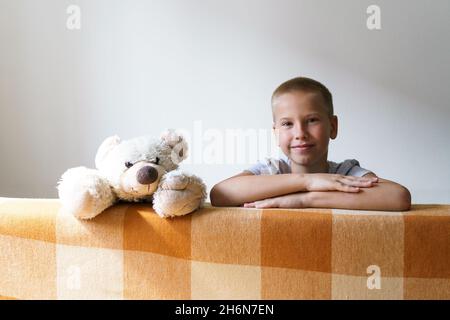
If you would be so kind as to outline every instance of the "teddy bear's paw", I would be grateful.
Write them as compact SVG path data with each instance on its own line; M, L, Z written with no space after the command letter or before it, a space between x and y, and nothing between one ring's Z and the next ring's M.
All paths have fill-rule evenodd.
M83 167L78 167L67 170L63 175L58 185L58 192L63 212L71 214L80 219L92 219L114 203L115 197L107 181L100 176L97 170L90 169Z
M164 217L172 217L185 215L191 213L201 207L204 201L204 195L200 192L195 192L192 190L160 190L154 194L153 207L155 211L159 216Z
M63 203L62 210L63 208L64 212L72 215L79 219L85 220L94 218L96 216L100 213L95 207L95 199L88 191L80 193L74 194L70 199L66 199Z
M193 194L194 194L204 200L207 197L206 186L203 181L203 180L198 177L194 175L190 175L189 178L189 183L187 187L185 188L188 190Z
M165 174L160 183L160 189L165 190L182 190L186 189L188 185L190 180L188 176L181 172L177 170L173 171L168 172L170 173Z
M206 187L201 179L193 175L184 175L188 178L188 182L185 188L181 190L165 189L160 188L154 195L153 206L157 214L163 217L172 217L185 215L191 213L201 207L202 207L206 198Z
M203 202L201 195L197 194L197 195L185 190L181 191L173 190L162 190L154 195L153 207L155 211L159 216L164 218L171 217L182 216L191 213L199 208Z

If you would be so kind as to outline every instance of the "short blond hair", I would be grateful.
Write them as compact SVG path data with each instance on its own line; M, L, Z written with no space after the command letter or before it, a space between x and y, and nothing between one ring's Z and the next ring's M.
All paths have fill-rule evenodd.
M274 99L283 94L297 91L310 92L315 93L321 96L325 107L330 118L334 115L333 101L331 92L321 83L313 79L305 77L296 77L285 82L276 88L272 95L271 101L273 109Z

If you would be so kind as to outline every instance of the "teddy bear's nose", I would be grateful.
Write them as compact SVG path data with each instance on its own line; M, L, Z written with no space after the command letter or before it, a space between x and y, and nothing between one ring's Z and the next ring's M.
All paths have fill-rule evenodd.
M158 172L157 171L154 167L150 166L145 166L141 168L140 168L137 173L137 180L140 184L147 185L145 184L150 184L157 180L158 176Z

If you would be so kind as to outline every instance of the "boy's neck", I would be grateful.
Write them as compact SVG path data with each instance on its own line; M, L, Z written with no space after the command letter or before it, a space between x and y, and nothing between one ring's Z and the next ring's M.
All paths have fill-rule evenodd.
M302 174L311 173L328 173L329 171L329 167L328 162L326 159L323 161L321 161L311 166L305 166L295 163L291 160L291 172L294 173L304 173Z

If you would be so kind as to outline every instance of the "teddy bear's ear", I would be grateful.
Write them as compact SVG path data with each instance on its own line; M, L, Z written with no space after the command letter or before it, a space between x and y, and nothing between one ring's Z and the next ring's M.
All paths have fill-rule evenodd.
M98 149L95 159L95 164L97 169L99 168L102 162L106 156L113 148L119 144L120 144L121 140L119 136L115 135L105 139Z
M166 144L171 147L172 151L171 155L171 159L173 163L177 164L187 158L188 154L188 146L186 140L183 135L179 133L172 129L169 129L161 134L161 140Z

